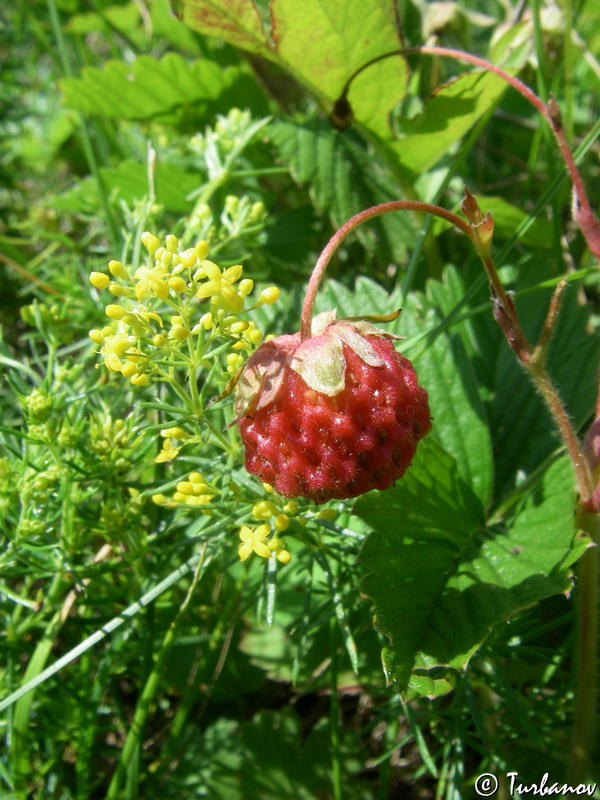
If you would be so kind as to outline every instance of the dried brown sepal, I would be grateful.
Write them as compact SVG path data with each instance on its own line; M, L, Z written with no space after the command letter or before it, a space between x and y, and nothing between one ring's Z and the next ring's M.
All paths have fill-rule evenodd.
M465 197L460 205L463 213L471 224L472 225L477 225L482 222L483 216L480 207L474 195L473 195L466 186L464 189L465 193Z
M344 131L354 123L354 116L351 104L349 102L346 94L342 94L335 102L329 117L330 125L340 131Z
M345 389L346 361L344 355L344 345L350 349L365 363L376 368L385 368L385 363L369 342L369 337L375 336L393 339L399 338L380 329L368 322L366 318L337 320L335 309L317 314L311 321L311 338L301 340L300 333L282 336L264 343L249 359L237 378L235 410L237 421L246 416L251 416L274 400L281 387L286 367L292 370L301 377L309 388L328 397L334 397ZM396 318L399 312L387 316L390 320Z

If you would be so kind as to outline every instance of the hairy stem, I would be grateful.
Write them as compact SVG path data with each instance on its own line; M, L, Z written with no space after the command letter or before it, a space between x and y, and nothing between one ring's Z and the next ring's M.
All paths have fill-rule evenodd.
M301 340L310 339L311 331L311 321L314 302L324 273L331 259L346 237L358 227L365 222L389 212L396 211L415 211L433 214L449 221L473 240L473 236L471 226L461 218L444 208L427 203L416 201L404 200L402 201L392 201L374 206L353 216L335 232L323 250L313 270L307 289L301 313Z

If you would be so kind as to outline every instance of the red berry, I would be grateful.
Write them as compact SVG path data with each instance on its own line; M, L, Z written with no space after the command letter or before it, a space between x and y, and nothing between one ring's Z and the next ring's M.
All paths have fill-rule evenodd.
M420 387L412 363L395 350L389 335L364 321L335 320L332 312L319 315L313 320L313 336L302 342L299 333L265 342L249 360L240 377L237 402L240 431L246 451L245 468L287 497L304 496L320 503L330 499L354 497L375 488L387 489L406 471L414 455L418 441L431 429L431 423L426 391Z

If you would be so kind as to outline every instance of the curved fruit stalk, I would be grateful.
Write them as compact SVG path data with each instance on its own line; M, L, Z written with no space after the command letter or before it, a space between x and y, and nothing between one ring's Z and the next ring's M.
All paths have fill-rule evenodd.
M420 387L412 363L393 348L392 340L398 338L371 324L393 320L399 312L386 316L336 320L335 310L312 317L314 301L327 264L345 237L363 222L385 213L401 210L426 211L450 221L472 238L471 225L440 207L412 201L395 201L370 208L353 217L335 233L323 251L313 271L303 304L300 332L265 342L251 357L237 378L236 415L246 452L245 467L287 497L304 496L320 503L329 499L354 497L375 488L386 489L408 469L420 439L430 431L431 423L426 391Z
M368 67L391 56L418 54L442 56L473 64L500 77L517 91L540 112L548 124L555 138L572 181L573 189L572 215L594 256L600 261L600 222L592 210L583 182L568 144L560 118L560 110L556 102L552 97L547 104L527 85L501 68L483 58L461 50L431 45L425 45L416 47L404 48L388 52L374 58L365 63L348 78L340 96L335 103L330 118L333 125L341 129L348 127L352 122L353 116L348 94L352 81Z

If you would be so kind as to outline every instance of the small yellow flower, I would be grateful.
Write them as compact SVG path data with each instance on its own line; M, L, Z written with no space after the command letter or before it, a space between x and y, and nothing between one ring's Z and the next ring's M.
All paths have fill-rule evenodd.
M100 351L101 354L104 358L104 362L109 370L119 372L122 367L122 363L121 358L125 352L129 349L130 345L129 338L126 332L120 331L105 339L104 344Z
M238 281L242 273L243 267L238 265L222 270L212 261L204 260L200 269L196 272L196 276L208 278L205 282L201 283L196 293L198 299L214 298L222 302L229 311L237 312L241 311L244 305L244 297L234 288L233 284Z
M247 526L242 526L239 536L241 540L238 550L239 556L242 561L246 560L253 552L264 558L270 558L272 552L268 545L264 541L269 534L270 530L269 525L261 525L253 529Z
M173 444L171 438L166 438L163 443L162 449L161 450L154 460L155 463L163 463L172 460L177 456L180 451L180 448L176 448Z

